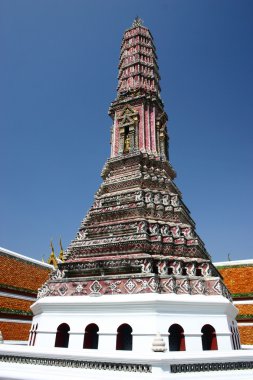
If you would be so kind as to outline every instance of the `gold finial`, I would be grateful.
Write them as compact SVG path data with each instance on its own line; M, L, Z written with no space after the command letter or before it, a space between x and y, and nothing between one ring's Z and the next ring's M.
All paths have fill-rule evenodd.
M50 245L53 253L54 253L54 249L52 241L52 238L50 241Z
M53 245L52 240L50 240L51 252L48 260L47 263L53 265L56 269L57 265L57 261L55 256L54 249Z
M62 243L61 236L60 239L59 243L60 247L60 250L63 251Z
M63 263L64 259L64 252L62 244L62 241L60 237L60 243L59 241L60 248L60 252L58 257L59 261L60 259Z
M137 15L133 22L132 27L138 27L143 25L143 20L139 17Z

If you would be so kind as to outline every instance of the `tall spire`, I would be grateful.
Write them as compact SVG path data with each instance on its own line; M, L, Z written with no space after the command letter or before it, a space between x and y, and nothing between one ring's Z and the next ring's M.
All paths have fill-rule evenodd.
M112 130L111 145L111 157L114 157L140 151L141 152L151 154L166 160L168 157L168 138L166 122L168 118L164 111L164 107L160 97L159 75L156 52L152 35L148 29L142 25L142 21L138 16L134 21L132 27L124 32L121 48L118 79L117 96L115 101L111 103L109 113L114 122Z

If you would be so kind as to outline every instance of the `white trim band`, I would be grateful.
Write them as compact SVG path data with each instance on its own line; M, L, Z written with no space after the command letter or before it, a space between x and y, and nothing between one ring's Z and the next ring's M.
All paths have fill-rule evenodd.
M31 301L35 302L37 299L36 295L33 297L25 296L12 293L4 292L0 291L0 297L5 297L18 299L23 300Z
M28 257L12 251L6 249L2 247L0 247L0 253L4 253L9 255L26 261L31 262L38 265L42 267L45 267L50 269L54 269L54 266L47 263L44 263L38 260Z
M0 322L6 322L17 323L21 323L32 324L32 320L26 320L16 319L4 318L0 318Z

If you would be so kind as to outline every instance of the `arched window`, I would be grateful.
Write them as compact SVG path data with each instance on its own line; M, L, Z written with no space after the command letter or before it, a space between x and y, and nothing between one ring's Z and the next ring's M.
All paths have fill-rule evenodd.
M123 324L118 327L117 331L116 350L132 350L132 329L130 325L126 324Z
M202 336L202 346L203 350L218 350L217 339L215 330L211 325L207 324L203 326L201 330Z
M98 337L99 339L98 333L99 329L97 325L93 323L88 325L87 325L85 329L84 339L83 348L88 349L97 349L98 347Z
M172 351L184 351L186 350L185 345L185 339L184 332L183 328L179 325L178 324L175 324L171 325L168 331L169 333L169 350Z
M69 339L69 334L70 328L68 324L64 323L63 323L58 326L56 336L55 343L55 347L63 347L67 348L68 347Z

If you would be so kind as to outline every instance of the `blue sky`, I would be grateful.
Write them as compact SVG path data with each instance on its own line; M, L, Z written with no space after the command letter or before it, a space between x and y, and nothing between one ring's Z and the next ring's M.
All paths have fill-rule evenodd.
M197 229L214 261L226 260L229 253L232 260L252 258L253 250L252 196L253 192L252 166L253 160L253 40L253 2L249 0L130 0L126 1L112 0L21 0L0 0L0 41L1 51L0 70L1 186L0 210L1 216L0 246L39 259L50 254L50 238L54 243L56 252L59 251L58 241L61 235L64 249L74 237L81 221L92 204L94 195L101 182L100 173L105 161L109 156L109 133L112 123L107 113L110 102L116 98L117 69L121 40L124 31L138 14L152 33L156 44L161 78L162 97L170 120L168 127L170 136L170 160L178 175L176 182L183 194L183 199L197 225Z

